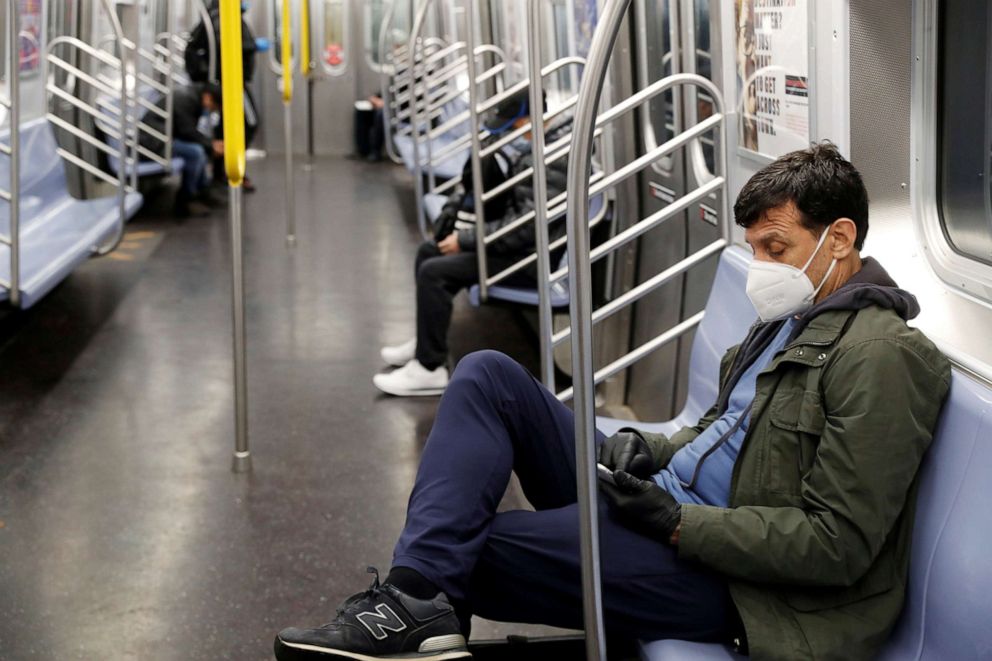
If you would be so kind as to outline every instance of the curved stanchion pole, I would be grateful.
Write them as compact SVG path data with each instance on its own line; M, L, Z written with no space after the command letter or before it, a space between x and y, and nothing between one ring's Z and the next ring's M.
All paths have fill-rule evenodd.
M390 2L387 7L381 23L378 44L380 75L380 97L383 101L383 116L384 134L386 151L390 159L397 164L402 164L402 159L398 154L393 140L392 125L393 118L391 112L392 94L390 88L397 74L396 58L394 53L392 59L392 76L388 74L389 68L386 61L386 45L392 29L392 24L395 11L395 2Z
M547 193L543 104L543 82L541 68L541 14L543 0L530 0L530 14L527 29L528 40L529 78L531 82L529 89L529 106L531 122L531 148L533 156L533 185L535 240L538 274L538 313L542 382L551 392L555 392L554 367L551 342L552 326L552 314L550 296L550 263L547 209Z
M127 76L123 27L120 22L113 4L110 0L101 0L101 4L107 16L116 39L120 46L120 67L121 77L120 106L120 149L117 192L120 223L114 240L96 251L97 256L103 256L115 250L123 239L126 220L127 169L128 157L128 137L129 133ZM132 161L132 170L136 172L138 162L136 149ZM137 134L133 141L137 144ZM137 85L135 85L135 94L137 94Z
M597 111L605 81L609 59L630 0L609 0L605 6L590 48L587 68L582 78L576 110L567 180L569 192L566 215L570 276L570 321L572 329L572 359L576 444L576 462L580 524L584 626L586 634L586 657L588 661L598 661L606 658L601 594L596 470L594 380L592 357L592 336L591 265L589 259L588 198L592 161L592 148Z
M19 140L20 106L19 90L20 68L19 30L20 22L19 1L7 0L7 32L6 37L8 48L7 60L8 70L8 98L6 103L10 121L9 150L10 167L9 198L9 238L10 260L9 301L15 308L20 306L20 224L19 203L20 169Z
M197 12L204 27L208 46L208 81L213 82L218 82L217 52L218 48L216 42L216 36L215 27L209 11L206 6L204 0L195 0Z
M229 211L231 230L232 262L232 290L235 420L236 440L232 468L237 473L250 471L252 465L248 441L244 279L243 266L243 183L246 169L244 115L243 103L229 103L222 107L225 139L224 161L229 184ZM240 0L220 0L223 96L228 99L241 99L243 92L242 38Z
M293 148L292 103L293 86L292 81L292 21L291 0L282 0L281 39L282 88L282 95L284 110L284 122L286 193L286 245L292 247L296 242L296 231L295 202L293 186Z
M306 129L307 160L304 166L305 171L312 171L314 152L313 117L313 64L311 56L310 0L301 0L300 37L300 70L306 83L306 101L305 105L306 117L305 121Z
M426 126L425 133L429 133L429 118L426 112L421 116L416 86L421 83L426 84L427 72L424 68L418 81L418 68L423 68L422 46L420 34L426 21L426 16L432 0L423 0L418 10L412 27L409 45L409 78L407 88L411 113L411 130L413 160L414 166L413 171L415 190L415 204L419 230L423 238L427 240L432 238L427 226L427 218L423 203L424 195L423 169L421 163L421 122ZM474 8L474 2L466 2L466 17ZM425 112L428 102L425 95L423 102Z

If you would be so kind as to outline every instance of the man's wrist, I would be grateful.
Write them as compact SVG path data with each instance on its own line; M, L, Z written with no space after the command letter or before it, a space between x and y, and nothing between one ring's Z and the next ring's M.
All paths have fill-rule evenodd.
M680 534L681 526L681 519L675 529L671 535L669 539L669 544L673 546L678 546Z

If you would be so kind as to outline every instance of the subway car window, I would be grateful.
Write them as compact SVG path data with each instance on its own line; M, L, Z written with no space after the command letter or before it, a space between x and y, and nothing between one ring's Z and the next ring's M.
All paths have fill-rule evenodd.
M644 38L638 42L638 73L640 86L644 87L673 73L672 30L669 13L670 5L669 1L656 2L648 0L637 0L638 18L642 21ZM673 93L668 91L653 100L643 115L643 124L646 147L650 149L663 143L674 136L675 121L673 101Z
M348 54L347 50L347 7L344 0L324 0L322 6L323 16L322 25L323 41L321 55L321 61L325 71L330 75L340 75L344 73L347 67Z
M992 44L988 41L992 35L992 7L984 0L947 0L941 4L941 35L939 149L939 209L945 236L956 252L992 266L992 137L992 84L989 79L992 74Z
M272 47L269 51L271 62L277 67L282 66L282 22L283 0L271 0L269 7L272 30L271 39ZM294 59L296 54L295 39L291 41L291 47Z

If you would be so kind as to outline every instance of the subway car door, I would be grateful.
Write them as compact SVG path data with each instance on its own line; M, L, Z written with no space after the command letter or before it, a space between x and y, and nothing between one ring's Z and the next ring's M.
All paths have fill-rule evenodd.
M679 14L685 4L674 0L635 0L632 18L631 45L633 80L637 89L642 89L668 75L681 72L680 49L681 32ZM677 411L675 385L678 381L678 346L673 342L632 366L628 374L626 404L640 420L669 420ZM641 238L638 243L636 260L637 281L643 281L673 265L686 256L688 247L687 220L688 212L681 212ZM680 149L641 172L638 183L639 216L643 218L663 208L689 191L684 150ZM631 346L637 346L681 321L683 308L683 278L679 277L651 293L635 305L631 322ZM637 154L642 154L674 137L683 127L683 90L675 89L656 96L638 118Z

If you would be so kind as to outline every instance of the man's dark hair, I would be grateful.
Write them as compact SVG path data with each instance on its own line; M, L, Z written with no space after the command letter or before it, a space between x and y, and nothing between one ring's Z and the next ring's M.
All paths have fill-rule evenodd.
M852 164L841 156L836 146L827 140L807 148L786 154L760 170L747 182L741 191L734 206L735 223L745 228L752 226L769 210L792 201L800 212L802 225L816 235L839 218L850 218L858 229L854 248L861 250L868 230L868 195L860 174Z
M203 84L201 89L202 93L210 95L215 103L220 107L222 104L222 89L220 85L216 83L208 83Z

